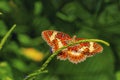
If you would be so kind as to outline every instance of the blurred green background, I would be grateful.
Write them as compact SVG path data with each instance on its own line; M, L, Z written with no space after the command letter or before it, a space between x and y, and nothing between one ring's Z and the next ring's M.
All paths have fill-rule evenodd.
M47 68L49 72L50 73L42 74L35 79L38 80L120 80L120 0L0 0L0 40L1 40L14 23L18 25L12 33L0 52L0 80L22 80L30 73L40 68L40 67L49 56L51 55L49 46L46 43L41 37L41 32L44 30L55 30L64 32L70 35L71 36L76 35L77 37L84 38L96 38L104 40L109 42L111 46L109 47L102 45L104 47L104 51L102 53L95 56L91 58L89 58L85 61L76 65L71 63L68 61L62 61L58 60L55 58L51 61Z

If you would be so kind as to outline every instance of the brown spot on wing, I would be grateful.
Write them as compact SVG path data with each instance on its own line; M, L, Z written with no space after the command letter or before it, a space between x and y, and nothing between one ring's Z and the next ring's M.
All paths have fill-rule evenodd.
M52 45L53 50L52 48L53 52L59 49L58 44L58 40L56 39L54 39L51 44L52 44Z
M68 53L65 51L60 52L57 56L57 59L64 60L66 60L68 56Z
M56 36L56 38L60 40L63 45L66 46L67 45L67 41L72 39L71 38L69 35L62 32L58 32Z

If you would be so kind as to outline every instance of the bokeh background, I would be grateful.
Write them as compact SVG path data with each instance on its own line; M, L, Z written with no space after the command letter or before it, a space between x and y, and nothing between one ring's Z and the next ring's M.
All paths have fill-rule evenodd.
M55 58L51 61L47 68L49 72L50 73L42 74L35 79L38 80L120 80L120 0L0 0L0 40L1 40L14 23L15 24L18 25L17 26L8 39L0 52L0 80L22 80L30 73L40 68L40 67L51 54L50 52L50 48L42 38L41 36L41 32L45 30L55 30L64 32L70 35L71 36L76 35L77 37L84 38L91 38L89 39L96 38L101 39L109 42L110 43L110 47L108 47L102 44L104 48L104 50L101 54L97 54L96 56L89 58L85 61L76 65L77 64L73 64L68 61L62 61L58 60Z

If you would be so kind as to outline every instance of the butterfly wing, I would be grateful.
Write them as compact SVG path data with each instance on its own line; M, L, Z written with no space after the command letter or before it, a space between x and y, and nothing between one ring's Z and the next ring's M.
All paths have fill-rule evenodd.
M77 44L73 46L71 46L63 50L57 55L57 59L64 60L68 59L69 61L76 64L85 60L86 58L96 54L102 52L103 49L101 45L97 43L93 42L85 42L83 43ZM45 41L46 41L48 45L52 47L52 50L53 52L64 46L68 45L69 43L74 42L81 40L83 40L83 38L75 38L77 37L72 38L67 34L66 34L62 32L51 30L46 30L42 32L42 36Z
M89 42L88 51L89 52L83 53L89 57L93 56L94 55L102 52L103 51L103 47L99 44L95 42Z
M95 42L86 42L78 44L84 47L85 47L84 54L88 55L86 56L91 56L97 54L97 53L101 53L103 51L103 47L99 44ZM83 39L79 38L76 38L76 41L80 40L84 40Z
M42 32L42 36L43 38L47 43L47 44L53 48L53 52L66 45L67 45L67 41L71 39L71 37L69 35L62 32L51 30L46 30Z
M76 64L85 60L86 60L87 57L90 57L94 55L103 51L103 49L101 45L95 42L83 42L85 43L76 44L78 45L68 47L68 60L73 63L77 63ZM75 38L75 42L81 40L83 40L83 38Z
M42 32L42 36L45 41L46 41L48 45L52 47L52 50L53 52L64 46L66 46L68 44L67 41L72 39L71 38L69 35L62 32L51 30L46 30ZM63 50L58 54L57 58L61 60L66 60L67 58L67 51L66 50L67 49Z

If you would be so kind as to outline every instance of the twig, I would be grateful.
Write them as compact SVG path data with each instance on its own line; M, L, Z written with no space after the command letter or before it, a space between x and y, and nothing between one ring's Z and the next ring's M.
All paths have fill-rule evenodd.
M16 25L15 23L12 27L6 34L3 38L0 43L0 50L1 50L7 39L16 26Z
M100 42L108 46L109 46L109 43L105 41L97 39L84 39L86 40L81 40L77 42L69 44L68 45L61 48L52 54L45 62L42 66L41 68L34 72L28 75L24 80L32 80L33 79L38 75L42 73L45 73L49 71L45 70L44 70L47 66L48 64L59 52L68 47L71 46L81 43L86 42Z

